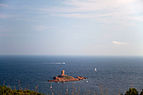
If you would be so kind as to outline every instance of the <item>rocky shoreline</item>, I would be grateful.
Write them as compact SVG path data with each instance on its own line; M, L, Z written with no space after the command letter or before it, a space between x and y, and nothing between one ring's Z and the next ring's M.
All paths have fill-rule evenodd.
M66 82L75 81L79 81L84 79L88 79L85 77L79 76L75 77L69 76L64 74L65 71L63 69L61 72L61 75L54 77L53 76L53 80L47 80L50 82Z

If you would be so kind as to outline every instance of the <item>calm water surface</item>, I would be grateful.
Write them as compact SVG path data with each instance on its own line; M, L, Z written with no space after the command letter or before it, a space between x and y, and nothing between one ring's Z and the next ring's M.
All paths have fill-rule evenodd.
M0 85L4 85L3 84L11 86L13 88L28 88L32 90L34 90L37 86L39 91L46 94L47 95L47 93L51 94L51 90L55 95L64 95L68 88L68 92L71 93L74 91L80 92L80 95L82 95L86 93L90 93L87 95L94 95L92 94L96 92L100 95L102 93L105 95L118 95L118 93L123 93L130 87L134 87L138 89L140 91L143 87L143 57L94 57L66 56L0 56ZM48 80L53 78L52 77L61 73L59 72L64 69L66 73L67 74L73 76L83 76L89 78L86 80L74 82L58 83L49 83ZM95 67L97 71L95 73ZM49 88L52 86L52 89Z

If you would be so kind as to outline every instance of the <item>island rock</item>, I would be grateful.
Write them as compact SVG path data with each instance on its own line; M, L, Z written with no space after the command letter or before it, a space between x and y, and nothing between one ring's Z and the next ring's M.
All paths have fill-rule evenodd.
M66 82L73 81L77 81L85 79L88 79L85 77L80 76L76 77L76 78L71 76L65 75L65 71L63 70L62 69L61 73L62 74L52 78L54 79L52 80L47 80L50 82Z

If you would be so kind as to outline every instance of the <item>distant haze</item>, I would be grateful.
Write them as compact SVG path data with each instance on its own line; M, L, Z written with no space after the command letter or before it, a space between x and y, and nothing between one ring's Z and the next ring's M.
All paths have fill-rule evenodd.
M103 56L101 55L110 56L142 56L143 54L143 0L1 0L0 3L0 55L90 55Z

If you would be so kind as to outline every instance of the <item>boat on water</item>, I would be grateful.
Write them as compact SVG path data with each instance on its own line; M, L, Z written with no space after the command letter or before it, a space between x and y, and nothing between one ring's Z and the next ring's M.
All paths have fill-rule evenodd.
M96 72L97 70L95 67L94 71Z

